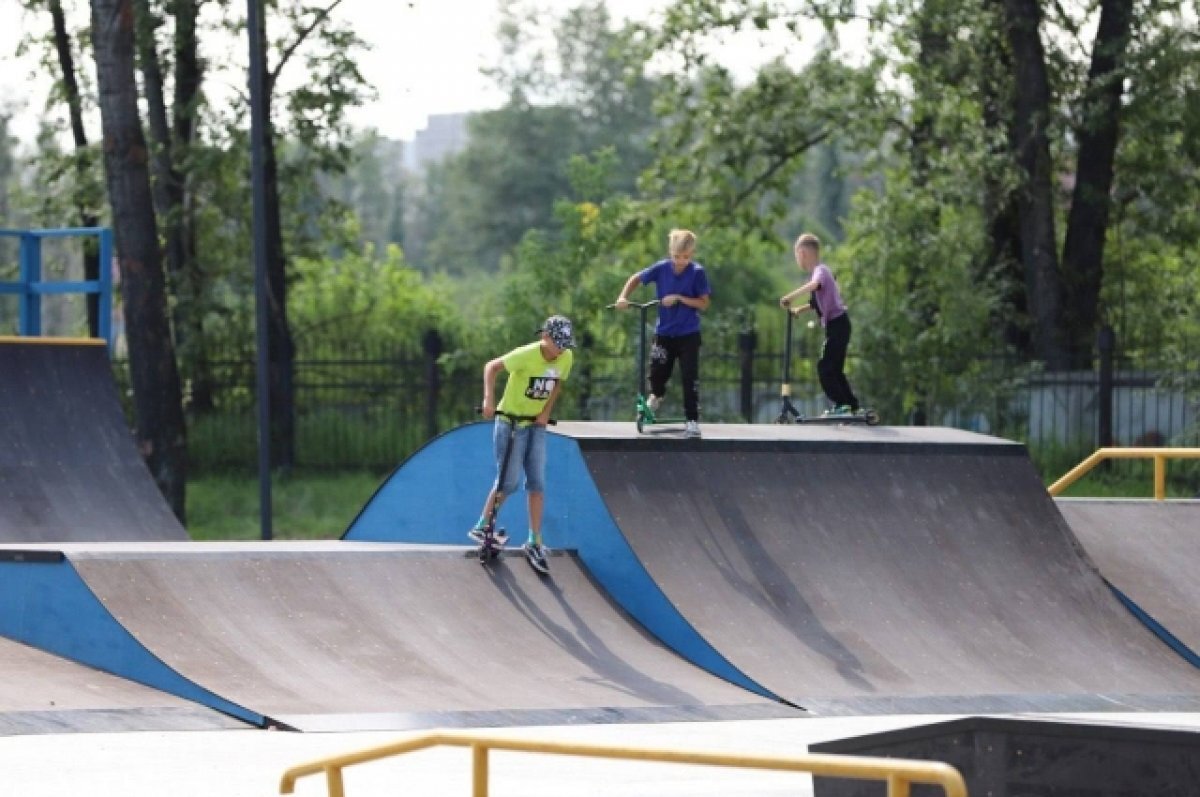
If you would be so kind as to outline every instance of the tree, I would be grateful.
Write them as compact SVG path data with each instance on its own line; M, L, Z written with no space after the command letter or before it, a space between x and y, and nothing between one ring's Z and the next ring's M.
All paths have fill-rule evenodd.
M466 150L427 172L408 251L425 269L454 274L497 271L501 261L529 230L556 226L555 202L570 195L569 165L573 157L611 148L616 155L614 167L605 174L610 193L632 193L641 170L649 163L649 135L657 124L653 112L654 82L646 74L642 50L633 46L634 29L614 26L603 3L585 3L568 11L561 19L550 22L513 4L504 4L499 34L504 55L490 74L509 97L501 109L472 115ZM538 43L544 37L554 42L550 47Z
M1099 327L1099 301L1102 284L1105 243L1109 233L1111 194L1114 183L1127 58L1133 20L1133 0L1101 0L1099 21L1092 48L1092 56L1087 82L1079 101L1075 129L1077 140L1076 172L1063 249L1063 268L1065 281L1071 300L1066 306L1065 324L1069 351L1091 353ZM1086 365L1091 358L1075 356L1076 365Z
M51 18L51 39L54 62L45 64L59 75L54 94L66 107L74 151L69 160L69 167L75 177L70 199L76 213L76 225L83 227L96 227L99 223L99 216L90 187L96 159L94 150L90 147L84 123L84 102L75 63L75 48L61 0L46 0L45 7ZM89 241L83 245L82 268L84 280L98 280L100 267L98 247ZM93 337L99 334L99 305L97 296L90 294L87 298L88 329ZM42 2L26 0L26 10L41 10Z
M135 75L133 0L92 0L92 29L103 136L104 161L122 284L136 419L136 439L153 477L181 522L185 517L186 440L179 379L167 311L167 298L150 183L147 148L139 117Z
M266 104L264 169L266 189L265 225L269 322L268 358L270 390L272 461L287 469L294 463L295 427L293 383L295 348L287 316L288 256L284 240L284 214L282 185L308 171L305 181L315 188L314 173L344 170L350 153L346 137L345 110L363 98L365 83L350 56L363 43L351 29L333 23L330 16L343 0L333 0L322 6L299 3L279 9L289 30L287 37L277 43L274 63L264 63ZM302 56L310 73L310 81L285 95L300 156L287 175L288 164L279 163L278 129L271 112L277 105L281 76L294 57ZM260 30L263 58L270 60L266 22ZM319 46L316 52L304 53L303 46L315 38ZM293 249L303 245L303 237L293 238Z

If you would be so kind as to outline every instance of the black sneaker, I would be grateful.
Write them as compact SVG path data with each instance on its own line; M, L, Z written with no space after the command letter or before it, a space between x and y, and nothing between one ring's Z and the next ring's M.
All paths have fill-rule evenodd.
M532 567L541 573L545 574L549 572L547 558L548 550L545 546L527 542L523 546L523 550Z

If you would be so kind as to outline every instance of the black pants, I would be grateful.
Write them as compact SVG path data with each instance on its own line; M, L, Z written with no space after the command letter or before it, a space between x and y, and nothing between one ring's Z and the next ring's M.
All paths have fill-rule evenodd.
M655 335L650 354L649 384L651 393L662 398L665 394L666 386L671 376L676 358L680 361L683 383L685 419L695 421L699 421L699 352L701 345L701 334L697 332L692 334L678 337Z
M844 373L848 346L851 336L851 324L847 312L843 314L829 321L825 329L825 338L817 365L819 381L828 399L836 406L848 406L855 410L861 408Z

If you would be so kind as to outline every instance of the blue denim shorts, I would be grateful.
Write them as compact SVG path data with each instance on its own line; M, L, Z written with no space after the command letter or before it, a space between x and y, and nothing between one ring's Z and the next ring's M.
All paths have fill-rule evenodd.
M518 427L514 438L503 485L498 484L511 426L505 419L497 418L494 425L493 446L497 469L497 477L493 487L500 488L506 497L518 491L521 470L525 474L525 487L528 492L545 492L546 427L534 425Z

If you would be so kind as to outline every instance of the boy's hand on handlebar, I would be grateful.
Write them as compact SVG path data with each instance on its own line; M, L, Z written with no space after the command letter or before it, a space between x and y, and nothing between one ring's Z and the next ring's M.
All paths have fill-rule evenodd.
M677 294L670 294L663 297L661 301L661 304L666 307L671 307L680 302L682 297Z
M779 303L782 308L788 308L791 306L791 302L790 298L785 296L780 299Z
M483 418L487 420L493 419L495 415L495 408L493 403L486 398L478 409Z
M628 299L624 297L619 297L613 305L614 309L621 310L627 309L631 305Z

